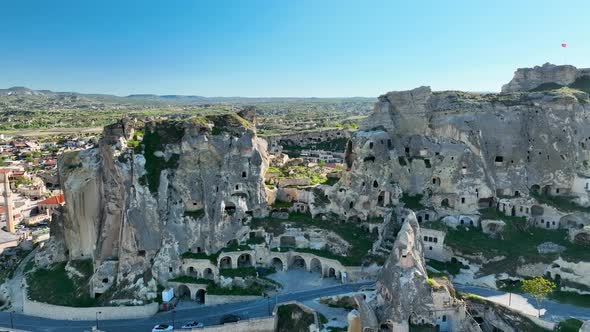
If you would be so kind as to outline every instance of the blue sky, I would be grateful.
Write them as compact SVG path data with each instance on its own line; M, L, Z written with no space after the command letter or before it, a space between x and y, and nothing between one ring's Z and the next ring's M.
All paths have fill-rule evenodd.
M590 67L590 1L496 1L369 1L287 0L249 1L164 0L160 1L68 1L21 0L2 2L0 10L0 87L25 86L37 89L105 93L124 95L133 93L190 94L209 96L376 96L388 91L409 89L428 84L435 90L457 89L475 91L496 91L511 78L515 68L566 61L579 67ZM568 43L566 50L559 47L562 42Z

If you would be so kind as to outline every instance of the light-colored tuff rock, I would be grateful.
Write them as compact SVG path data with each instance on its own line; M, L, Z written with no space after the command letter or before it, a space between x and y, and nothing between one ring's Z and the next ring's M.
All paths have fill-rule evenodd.
M482 330L489 331L499 330L509 332L544 330L553 330L554 323L542 321L534 317L523 314L521 312L485 299L477 297L471 297L466 300L467 306L472 315L481 322Z
M180 255L188 251L214 253L249 230L242 223L252 216L267 216L267 200L263 175L268 164L265 141L258 138L249 123L235 114L201 119L164 120L156 119L144 122L125 120L105 128L102 138L97 148L64 154L59 162L59 173L67 203L56 219L50 242L38 256L38 262L46 264L56 260L92 258L95 262L94 291L100 293L113 283L115 278L133 285L140 277L152 290L144 290L146 294L155 291L156 283L149 283L153 275L160 282L178 274L181 264Z
M444 279L435 280L429 279L425 268L424 249L422 244L420 227L414 213L409 211L398 234L390 256L378 276L376 287L376 298L370 303L373 308L380 327L386 325L390 331L409 331L409 324L425 326L439 326L442 330L461 331L481 331L478 325L467 313L465 304L454 296L455 292L450 283ZM375 330L374 318L366 314L362 327ZM359 308L363 308L362 303L363 299L358 297L354 299L359 303Z
M381 96L373 112L348 142L345 158L348 170L337 184L324 190L330 202L322 207L316 205L309 208L315 214L333 212L346 217L364 219L373 216L383 216L398 202L402 192L407 195L423 194L422 204L437 210L439 217L452 213L456 215L477 214L480 207L491 207L499 197L526 196L533 191L556 195L576 195L580 202L588 202L588 184L590 180L590 105L588 94L582 91L568 88L548 91L493 94L466 93L455 91L432 92L429 87L421 87L410 91L391 92ZM515 215L532 215L519 208L531 207L530 199L522 198L522 205L505 204L503 209L513 209ZM564 217L558 213L548 220Z
M553 83L565 86L569 85L575 82L577 78L585 76L590 76L590 68L579 69L571 65L554 65L546 62L543 66L536 66L533 68L521 68L517 69L512 80L507 84L502 87L502 92L507 92L530 91L544 84Z
M377 285L378 300L376 308L377 316L381 322L390 321L394 327L401 329L408 329L408 322L410 318L416 322L426 318L430 322L430 313L434 306L431 287L427 281L428 276L426 272L422 244L419 233L419 226L415 216L411 213L399 232L393 247L391 255L378 276Z

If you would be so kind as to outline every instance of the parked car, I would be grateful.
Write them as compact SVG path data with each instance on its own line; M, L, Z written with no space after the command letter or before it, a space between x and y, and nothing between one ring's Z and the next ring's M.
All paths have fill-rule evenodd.
M172 325L164 324L158 324L160 325L156 325L152 330L152 332L160 332L169 331L173 331L173 327Z
M232 323L237 322L241 320L241 317L237 315L232 314L223 315L220 321L221 324Z
M189 323L188 323L182 326L181 329L189 329L198 328L202 328L204 327L203 323L194 321Z

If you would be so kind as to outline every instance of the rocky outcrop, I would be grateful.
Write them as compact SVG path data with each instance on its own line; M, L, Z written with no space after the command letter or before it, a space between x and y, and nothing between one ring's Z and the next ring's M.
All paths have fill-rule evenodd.
M554 65L546 62L543 66L536 66L533 68L520 68L516 71L512 80L507 84L502 87L502 92L515 92L530 91L535 89L539 89L562 86L570 86L578 79L585 76L590 78L590 68L579 69L571 65Z
M426 270L421 232L414 212L408 212L405 217L405 221L398 234L389 258L380 272L376 284L376 297L370 304L375 312L380 328L387 326L388 331L410 331L410 325L426 327L437 327L443 330L460 331L481 331L478 325L467 313L465 303L455 298L455 292L448 280L444 279L429 279ZM375 330L375 319L365 312L362 327ZM363 309L363 299L357 296L358 309Z
M414 214L410 213L406 221L399 232L390 256L380 273L377 282L378 303L376 307L377 316L381 322L391 322L394 326L394 331L401 330L406 327L410 318L416 322L425 319L431 323L431 311L434 307L431 287L427 281L428 276L426 272L422 243L419 233L419 226Z
M348 143L345 157L349 171L344 173L338 184L325 190L331 203L322 209L311 210L315 213L333 212L346 217L365 219L371 216L383 216L398 202L402 192L407 195L424 195L422 204L437 209L450 209L456 214L477 214L480 206L488 206L499 196L525 196L532 191L582 197L579 202L588 202L588 191L584 189L590 178L590 101L587 93L569 88L548 91L493 94L468 93L455 91L432 92L429 87L422 87L409 91L391 92L381 96L372 113Z
M215 253L233 240L247 233L249 228L243 222L252 216L263 216L267 214L267 203L263 175L268 164L265 141L258 138L249 122L235 114L193 118L175 120L153 119L142 121L128 119L107 127L97 148L64 154L59 163L59 172L67 203L56 223L58 229L52 231L51 243L64 243L66 259L92 258L95 263L96 280L108 280L105 284L111 284L115 278L134 284L143 277L146 286L153 276L160 282L180 273L180 257L185 251ZM100 294L106 286L96 281L95 291ZM253 118L252 111L247 111L243 115ZM56 254L59 248L51 244L47 248L54 247Z
M540 326L541 320L537 320L536 317L528 316L518 311L485 299L473 296L466 299L467 307L472 316L479 321L484 331L492 331L499 330L509 332L546 330L547 326Z

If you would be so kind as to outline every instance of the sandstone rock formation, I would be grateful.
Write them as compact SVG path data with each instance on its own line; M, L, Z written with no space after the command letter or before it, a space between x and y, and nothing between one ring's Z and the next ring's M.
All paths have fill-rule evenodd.
M410 325L439 327L444 330L459 331L481 331L478 325L467 313L465 304L455 298L453 289L449 282L442 278L439 282L433 279L428 279L425 265L423 244L421 238L420 227L413 212L409 212L396 240L390 256L380 273L378 277L376 287L377 297L372 305L380 323L379 327L383 331L410 331ZM362 301L357 298L357 303Z
M53 226L51 242L39 256L38 262L45 263L61 259L93 259L95 263L94 292L99 293L111 286L116 279L132 284L142 277L146 285L153 275L158 280L166 280L178 273L181 253L190 252L214 253L249 230L242 223L252 216L262 216L267 214L266 192L263 180L264 169L268 166L265 141L258 138L249 122L234 114L174 120L153 119L145 121L125 120L105 128L102 138L97 148L64 154L59 163L60 177L67 203Z
M377 316L382 323L389 322L394 331L409 330L408 323L410 319L416 322L425 319L432 324L430 312L434 309L431 286L428 284L423 253L423 245L420 239L419 226L414 214L410 214L399 232L390 256L380 273L377 282L378 304L376 308Z
M543 84L551 86L561 85L562 86L568 86L574 83L577 79L585 76L590 77L590 68L578 69L576 67L569 65L554 65L546 62L543 66L537 66L533 68L520 68L515 72L514 77L510 82L502 87L502 92L507 92L530 91L537 88L542 87Z
M324 208L312 207L312 213L333 212L349 218L357 217L364 220L369 217L387 214L391 206L397 204L402 192L407 195L424 194L423 204L439 211L451 210L456 214L477 214L478 208L490 206L499 197L527 196L530 192L577 196L578 203L589 204L588 192L585 188L590 179L590 100L584 91L566 88L551 91L484 94L453 91L432 92L429 87L421 87L410 91L390 92L380 97L372 114L353 136L347 147L346 156L348 170L335 186L325 189L331 203ZM513 211L518 216L524 211Z

